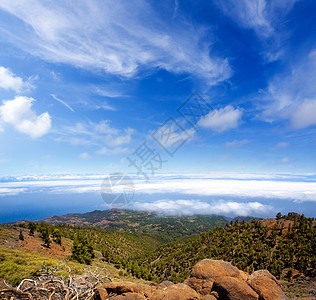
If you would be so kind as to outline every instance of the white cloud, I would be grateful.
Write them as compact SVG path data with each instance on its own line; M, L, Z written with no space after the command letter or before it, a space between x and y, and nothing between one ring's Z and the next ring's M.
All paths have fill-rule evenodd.
M84 160L88 160L92 158L91 155L90 155L86 152L84 152L80 154L79 157Z
M63 100L59 99L56 95L52 94L51 93L52 98L53 98L57 101L62 104L66 107L73 112L74 112L74 109L68 104Z
M221 109L215 110L212 111L198 122L198 125L202 127L211 129L216 132L224 132L224 131L238 127L240 123L242 114L242 110L238 108L236 108L236 109L229 105Z
M116 155L125 154L129 152L129 149L124 147L121 147L109 148L105 146L100 149L96 151L96 154L107 155Z
M260 37L264 38L268 38L275 34L278 29L277 24L283 20L283 17L287 15L289 11L293 8L294 4L300 0L276 0L272 1L262 0L228 0L224 2L219 0L216 2L223 12L234 20L238 24L242 27L249 28L253 29Z
M257 116L267 122L273 122L281 120L288 120L291 128L295 130L305 128L316 125L315 117L316 105L316 51L314 51L300 61L292 65L285 73L279 74L272 79L269 83L268 88L261 96L262 103L259 108L263 111Z
M225 0L227 1L216 0L215 2L220 7L223 12L241 27L250 29L254 31L261 42L264 49L262 53L264 61L269 62L279 60L285 53L283 47L284 43L283 41L286 36L287 38L290 32L284 32L284 23L288 22L287 15L291 11L298 0L275 0L271 1L265 0Z
M24 1L0 1L0 7L24 22L17 22L13 25L2 22L1 26L6 29L1 33L10 32L10 40L25 51L50 61L66 63L85 68L103 70L108 73L129 77L133 76L143 69L152 71L161 68L174 73L188 73L206 79L211 85L226 79L231 76L231 69L227 59L214 56L210 56L211 42L205 28L199 28L183 18L178 18L178 22L174 22L170 14L170 22L166 22L167 14L162 19L148 2L143 0L135 1L116 1L112 2L93 0L70 3L62 1L55 1L45 5L38 0Z
M227 146L225 147L234 148L242 147L242 146L247 144L251 142L251 140L245 139L241 140L234 140L230 142L227 142L225 145Z
M217 2L225 14L233 18L237 23L243 27L252 28L259 34L264 36L268 36L272 34L273 29L268 19L267 8L267 4L265 0L230 0L223 2L219 0Z
M11 196L18 195L18 194L26 192L28 190L25 188L0 188L0 197L7 196Z
M296 202L316 202L316 174L224 174L188 174L180 176L175 174L169 174L157 175L157 179L145 184L142 179L136 176L132 176L135 185L135 189L136 194L145 196L149 199L147 195L167 195L179 197L184 196L199 202L201 198L221 199L226 198L235 199L226 201L212 200L207 201L218 214L226 208L227 214L234 209L243 210L242 203L252 203L244 206L248 209L252 208L260 210L261 206L255 203L259 202L252 199L261 199L260 202L278 200L292 200ZM66 175L32 176L19 176L11 178L0 178L0 190L14 193L14 189L24 189L19 192L26 192L39 191L47 193L99 193L102 181L108 176L104 174L88 175ZM138 201L137 196L134 201ZM235 200L242 199L241 202ZM194 208L189 209L194 212Z
M97 154L108 155L122 154L128 152L128 148L124 147L132 142L132 137L135 132L135 130L131 128L122 129L118 129L111 126L109 120L104 120L98 123L91 122L78 123L74 126L64 126L57 131L58 136L55 140L58 142L65 142L69 143L73 145L90 145L96 146L99 148L96 152Z
M242 216L262 214L268 214L272 210L271 206L262 204L258 202L241 202L229 201L227 202L221 201L209 203L198 200L168 200L159 200L151 202L136 202L132 203L132 207L137 210L141 210L150 211L165 215L183 215L206 214L232 214Z
M24 82L23 84L23 79L19 77L14 74L8 69L1 66L0 67L0 88L6 89L8 90L10 89L15 91L19 91L22 89Z
M292 115L291 120L292 125L294 129L301 129L316 125L316 99L310 100L312 99L306 99L301 103Z
M15 129L22 133L24 133L34 138L38 138L48 133L51 127L51 120L50 115L46 112L41 114L37 116L35 112L31 109L35 99L23 96L19 96L12 100L4 101L2 106L0 106L0 116L3 121L14 126Z
M16 76L11 70L2 66L0 66L0 88L2 88L8 90L13 90L17 92L28 91L34 88L33 81L37 80L39 78L36 76L31 76L25 81L20 77Z
M287 142L280 142L278 143L274 146L270 148L270 150L274 150L281 149L289 147L290 144Z

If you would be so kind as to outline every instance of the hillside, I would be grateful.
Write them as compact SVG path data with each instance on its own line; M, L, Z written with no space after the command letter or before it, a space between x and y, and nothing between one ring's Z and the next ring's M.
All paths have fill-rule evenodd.
M141 280L159 282L170 280L175 283L181 283L188 277L194 265L204 259L222 259L232 263L242 270L251 273L260 269L267 269L279 279L285 279L290 282L284 284L289 294L304 294L304 290L314 294L315 290L314 284L316 261L314 250L316 246L316 223L314 219L292 213L285 216L278 215L276 219L254 220L247 222L235 220L223 227L217 227L200 235L183 237L175 242L164 243L152 234L111 231L86 226L37 224L0 225L0 278L5 278L9 283L17 285L23 278L35 278L41 274L44 265L63 266L59 273L67 274L69 265L74 275L86 273L88 268L102 268L107 276L122 278L130 280ZM50 239L50 244L45 245L45 231ZM87 260L83 260L87 255L87 251L95 254ZM291 283L292 279L297 279L299 283ZM78 255L74 255L75 249L79 250ZM87 242L88 248L84 245Z
M305 217L291 212L288 216L283 216L278 219L256 220L247 223L238 221L232 222L224 228L218 227L208 232L195 237L179 240L175 242L163 245L157 249L149 256L140 257L139 260L141 267L147 269L149 273L153 274L157 277L159 281L168 280L182 282L188 275L189 270L200 260L205 258L222 259L231 262L239 268L250 273L259 269L267 269L274 275L279 278L284 278L291 279L301 274L315 278L316 262L315 250L316 248L316 223L314 219Z
M154 213L150 212L143 212L128 210L112 209L103 211L97 210L81 214L69 214L62 216L55 216L37 221L53 225L64 224L78 226L86 226L99 228L111 231L117 231L135 233L146 233L154 235L162 242L171 242L183 236L193 235L208 231L218 226L223 226L232 219L223 216L213 215L206 215L184 216L177 217L173 216L158 216ZM251 217L246 217L251 220Z

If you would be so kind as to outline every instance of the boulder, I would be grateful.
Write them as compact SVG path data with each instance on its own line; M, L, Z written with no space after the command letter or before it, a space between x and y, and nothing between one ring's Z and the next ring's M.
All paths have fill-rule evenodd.
M146 299L145 297L139 294L135 293L124 293L124 294L113 297L111 297L111 299L116 300L141 300ZM107 297L106 299L108 299Z
M94 294L94 295L93 299L96 300L104 300L108 299L108 295L109 296L106 290L107 289L101 288L97 288Z
M149 298L152 300L196 300L200 299L200 296L191 288L188 285L184 284L175 284L168 287L163 288L158 288L154 294Z
M162 282L158 285L158 286L163 288L168 287L172 285L174 285L174 283L170 281L164 281Z
M108 282L101 287L105 289L107 289L106 290L108 294L112 293L120 295L122 294L129 293L136 293L146 297L150 297L152 294L157 288L155 287L144 284L135 283L129 282Z
M202 295L206 295L211 294L212 289L214 280L210 279L204 279L193 277L189 277L191 278L186 279L184 283L189 286L193 289L198 293Z
M259 296L246 282L241 279L236 278L232 277L225 276L223 277L218 277L215 281L213 286L213 290L217 292L219 296L219 299L228 300L258 300Z
M206 296L202 296L201 299L202 300L217 300L217 298L215 296L211 295L204 295Z
M258 270L251 274L248 279L247 283L260 295L260 299L267 300L283 300L287 299L287 298L282 290L278 281L277 280L269 271L265 270Z
M217 298L213 295L205 295L201 297L201 300L217 300Z
M191 273L191 277L194 277L204 279L216 279L217 277L221 277L228 276L243 279L244 277L237 268L230 263L222 260L220 260L204 259L196 264L192 269Z

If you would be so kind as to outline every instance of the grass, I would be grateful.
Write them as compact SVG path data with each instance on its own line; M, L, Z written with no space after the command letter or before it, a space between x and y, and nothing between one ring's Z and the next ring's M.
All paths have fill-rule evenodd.
M4 278L8 283L14 286L18 285L22 279L27 278L34 278L39 275L43 265L52 266L57 266L60 262L59 260L50 258L39 253L22 251L17 249L7 248L0 245L0 278ZM72 273L77 274L82 274L83 272L82 266L79 264L71 262L66 262L67 265L71 267ZM58 275L62 276L64 272L61 270Z

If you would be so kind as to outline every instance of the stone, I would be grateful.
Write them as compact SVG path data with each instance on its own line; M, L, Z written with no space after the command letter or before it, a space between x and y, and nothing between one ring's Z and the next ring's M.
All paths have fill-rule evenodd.
M201 298L200 297L196 291L195 291L187 285L182 283L183 284L175 284L168 287L157 289L157 291L149 298L152 300L198 300Z
M196 264L192 269L191 273L191 277L201 278L204 279L209 278L214 279L218 277L222 277L227 276L243 279L243 277L238 269L230 263L222 260L220 260L204 259Z
M146 297L150 297L152 294L157 288L153 286L148 286L150 285L136 283L128 282L110 282L103 285L102 288L106 289L108 294L113 293L120 295L126 293L136 293L142 295Z
M247 283L257 292L262 300L283 300L287 299L287 298L282 290L280 285L276 278L268 271L266 270L258 270L251 274L248 279Z
M186 279L184 283L191 287L193 289L198 293L204 295L212 294L211 293L212 289L214 280L210 279L202 279L194 277L189 277L191 278Z
M224 277L218 277L215 281L213 286L213 290L217 292L219 296L219 299L228 300L258 300L259 296L246 282L241 279L226 276Z

